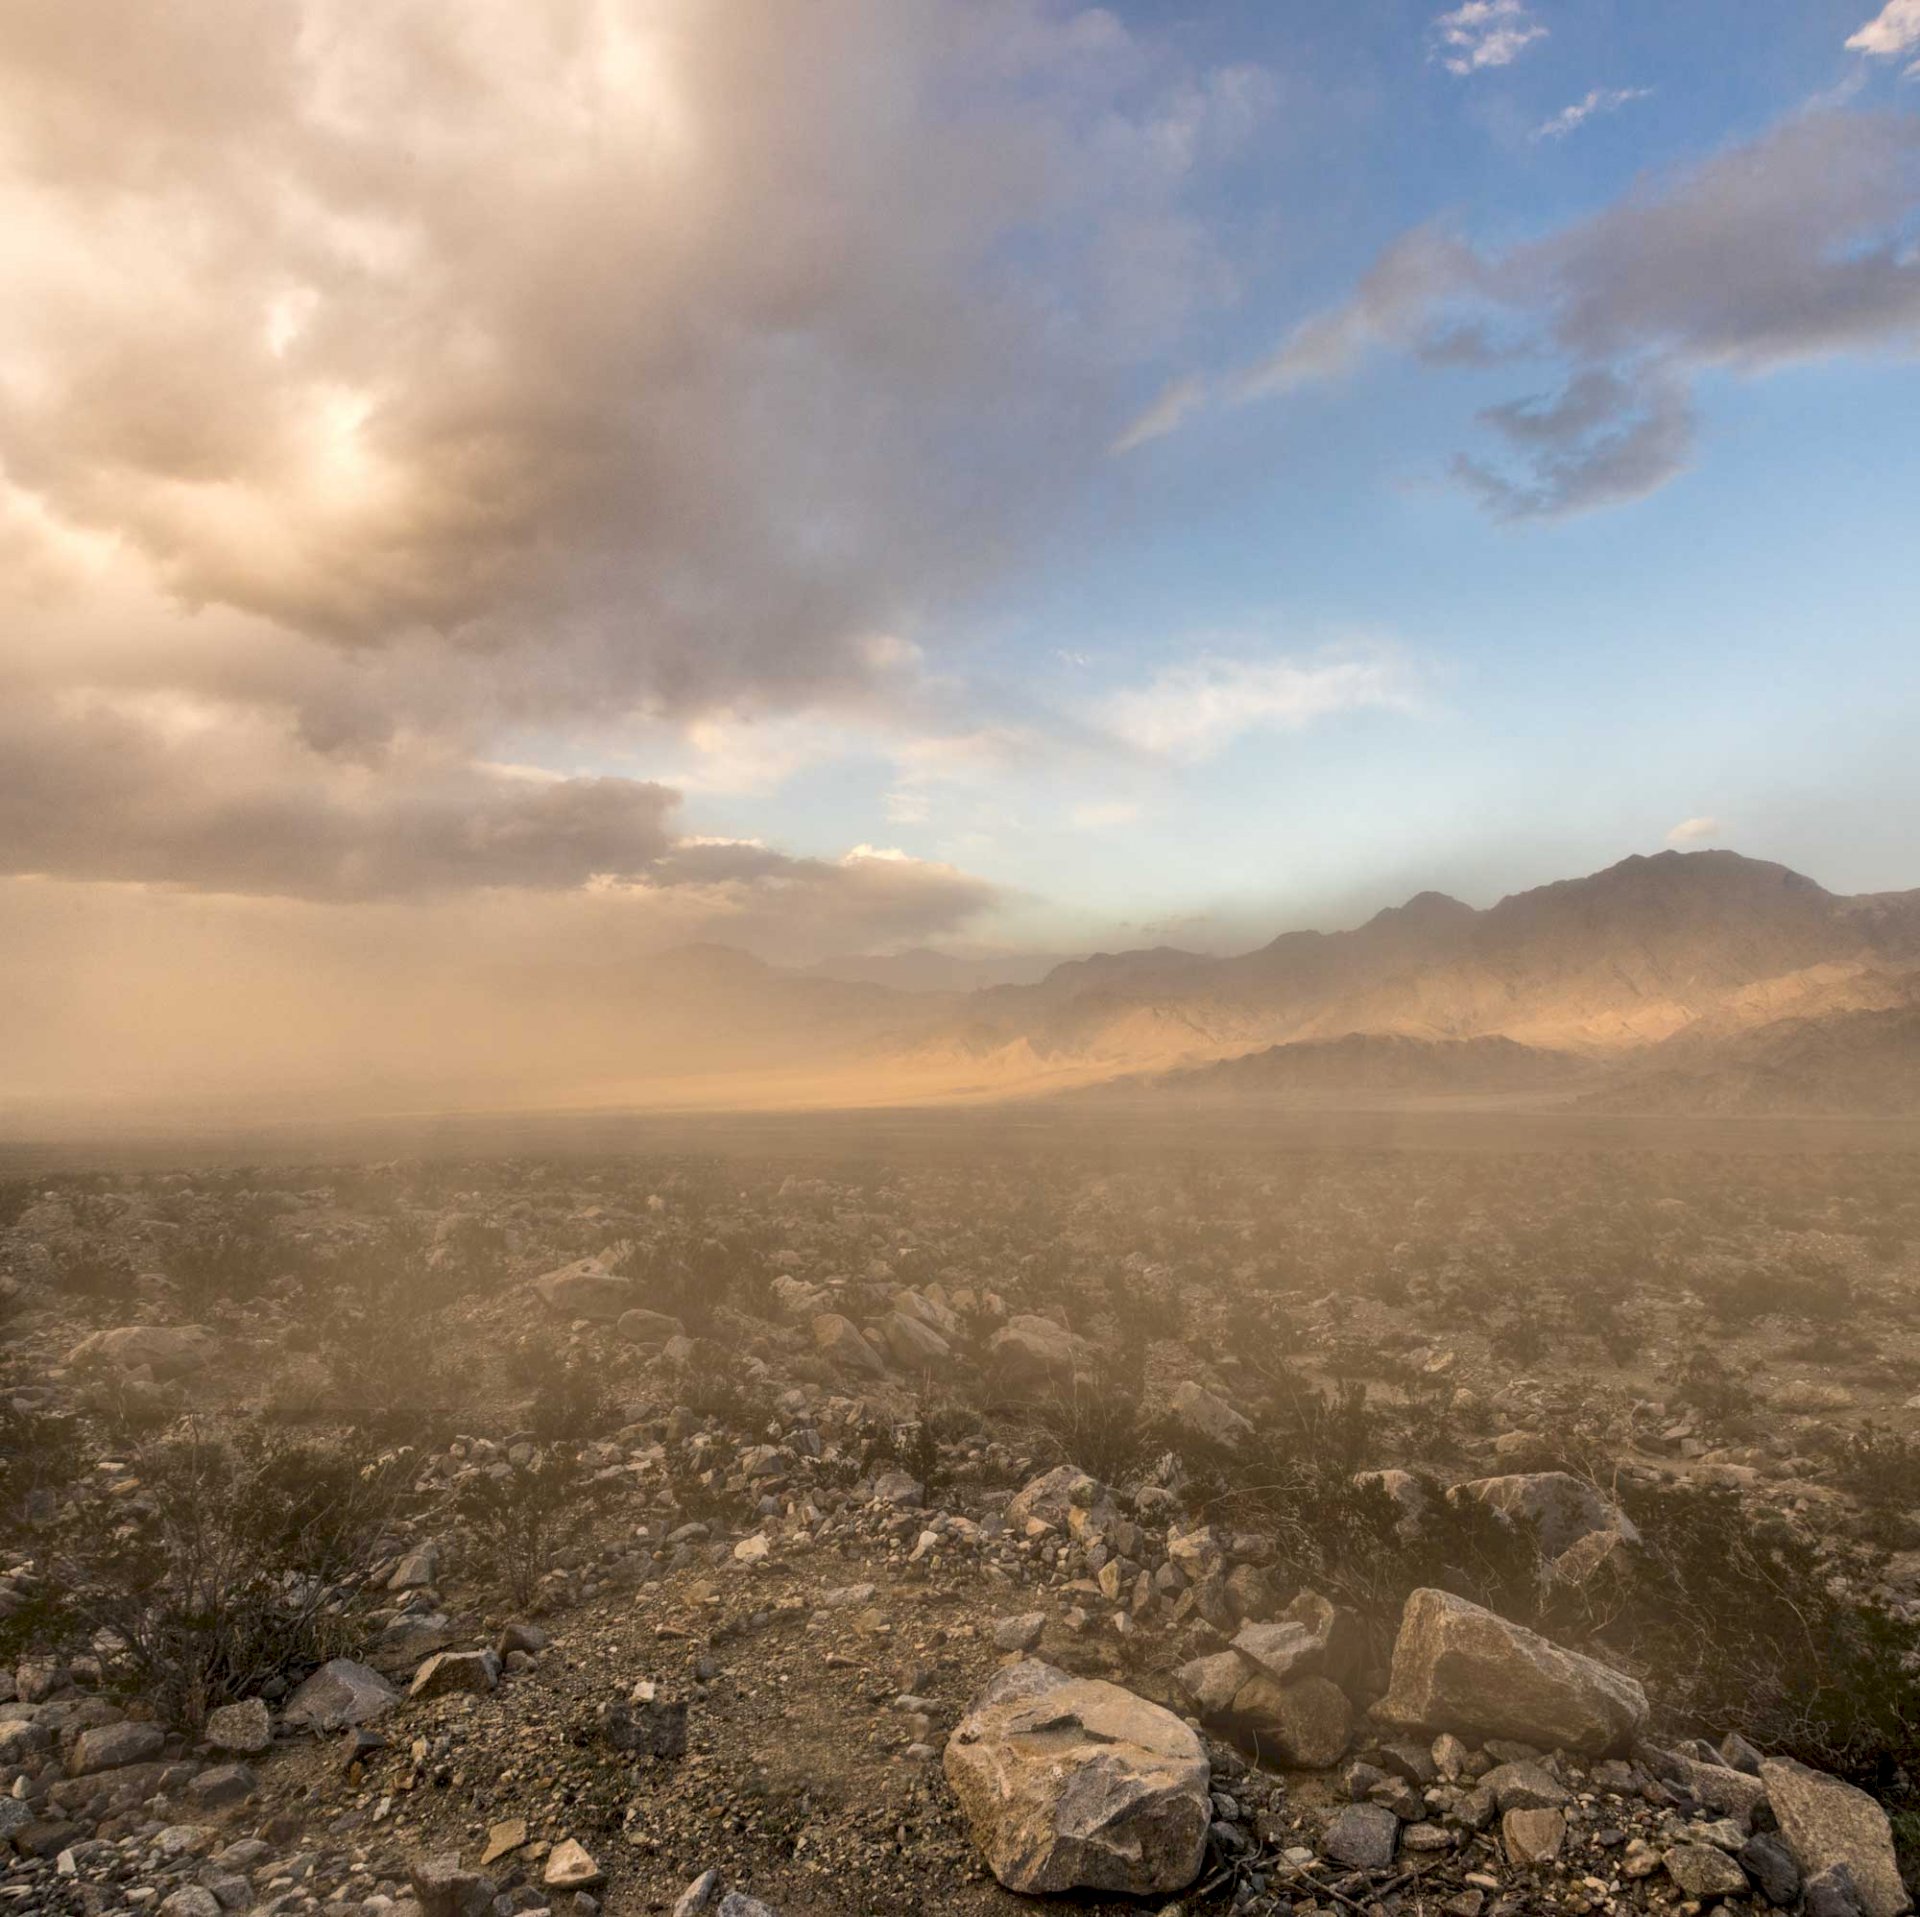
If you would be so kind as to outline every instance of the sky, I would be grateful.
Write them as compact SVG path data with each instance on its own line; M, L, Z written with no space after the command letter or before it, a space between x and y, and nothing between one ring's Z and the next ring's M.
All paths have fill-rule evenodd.
M1168 942L1226 951L1438 887L1477 902L1664 846L1733 845L1850 892L1920 885L1920 0L1464 1L1237 0L1083 8L1037 0L285 0L12 0L0 34L0 987L49 1082L82 1031L175 1028L174 1070L218 1028L181 1007L230 993L293 1021L323 973L342 993L484 957L537 993L692 939L799 963L927 945L967 952Z

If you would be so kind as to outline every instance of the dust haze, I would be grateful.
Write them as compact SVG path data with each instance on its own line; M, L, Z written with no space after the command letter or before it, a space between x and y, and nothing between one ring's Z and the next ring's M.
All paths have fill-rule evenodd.
M1920 4L1219 7L1148 0L8 0L0 37L0 1917L1903 1917L1920 1885L1920 683L1912 500L1920 496Z

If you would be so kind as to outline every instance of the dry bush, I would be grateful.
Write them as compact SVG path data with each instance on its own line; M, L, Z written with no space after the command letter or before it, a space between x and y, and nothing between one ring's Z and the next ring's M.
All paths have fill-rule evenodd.
M186 1435L144 1447L132 1461L137 1490L117 1496L105 1481L89 1478L72 1485L61 1515L33 1542L32 1599L5 1626L13 1647L65 1654L104 1646L111 1679L151 1702L165 1722L195 1731L213 1705L255 1693L270 1678L349 1650L358 1642L358 1588L399 1493L399 1466L347 1445L298 1444L252 1431L219 1440L189 1429Z

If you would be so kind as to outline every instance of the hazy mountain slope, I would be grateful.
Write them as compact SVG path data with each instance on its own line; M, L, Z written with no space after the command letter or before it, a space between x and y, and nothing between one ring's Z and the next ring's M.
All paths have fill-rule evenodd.
M1430 892L1344 933L1292 932L1247 955L1222 960L1168 950L1101 956L1057 969L1038 985L973 995L946 1043L988 1051L1022 1038L1043 1057L1074 1056L1137 1069L1359 1031L1437 1038L1505 1036L1539 1047L1605 1055L1656 1043L1704 1019L1728 1030L1813 1010L1860 1009L1885 1003L1888 979L1910 970L1920 945L1920 892L1842 899L1784 867L1723 851L1631 858L1600 873L1511 896L1483 912Z
M1589 1110L1734 1113L1868 1113L1920 1117L1920 984L1915 985L1912 1004L1896 1009L1831 1013L1821 1017L1788 1019L1742 1033L1712 1039L1688 1035L1657 1048L1615 1084L1586 1096L1579 1102Z
M1281 1102L1383 1097L1433 1097L1563 1091L1596 1068L1571 1055L1540 1050L1498 1036L1461 1040L1428 1040L1401 1035L1351 1033L1336 1039L1295 1042L1208 1064L1116 1081L1112 1094L1166 1100L1194 1099Z

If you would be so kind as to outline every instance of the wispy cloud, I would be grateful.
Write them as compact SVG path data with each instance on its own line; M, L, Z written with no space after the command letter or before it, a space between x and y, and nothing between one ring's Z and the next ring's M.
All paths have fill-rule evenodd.
M1361 710L1412 710L1418 698L1417 676L1405 656L1385 646L1343 648L1306 658L1209 656L1165 667L1144 684L1109 693L1092 711L1093 722L1120 742L1150 756L1187 761L1206 760L1251 731L1295 731L1335 714Z
M1547 37L1547 29L1530 15L1522 0L1466 0L1464 4L1434 19L1431 30L1435 45L1434 55L1450 73L1463 76L1479 70L1507 66L1531 43Z
M1199 376L1187 376L1174 381L1114 440L1110 450L1114 456L1122 456L1153 440L1174 432L1205 400L1207 387Z
M1593 118L1611 113L1634 101L1649 97L1654 89L1639 87L1617 89L1595 88L1534 129L1530 137L1534 141L1563 138Z

